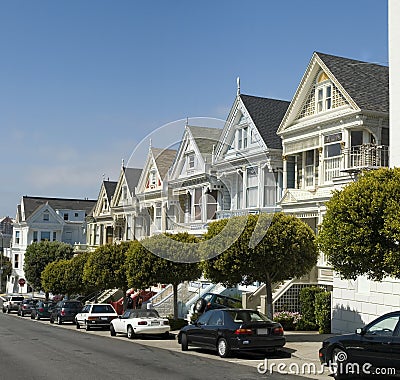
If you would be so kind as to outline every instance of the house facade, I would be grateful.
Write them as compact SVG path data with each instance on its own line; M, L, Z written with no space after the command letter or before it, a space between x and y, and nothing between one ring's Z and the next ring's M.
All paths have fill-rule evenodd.
M168 178L168 203L166 209L166 231L171 233L184 232L202 235L207 229L207 224L217 218L217 212L223 208L225 193L225 189L221 181L217 179L216 173L213 163L215 148L219 141L221 129L186 125L182 140L174 162L169 171Z
M96 200L77 199L50 198L23 196L20 203L17 207L16 219L13 228L13 232L12 247L5 252L12 264L12 272L7 281L6 288L6 292L13 293L25 293L32 290L27 281L22 287L18 282L19 279L25 279L23 267L24 263L24 257L27 246L32 243L46 240L51 241L59 241L73 245L86 243L86 223L85 219L96 203Z
M317 232L326 211L325 202L330 199L333 190L339 190L348 183L355 180L362 171L388 166L389 126L388 67L320 53L314 53L278 131L282 139L283 151L283 180L284 196L280 202L283 212L292 214L304 220ZM332 318L332 332L353 331L356 320L352 304L349 300L362 302L368 292L363 278L358 284L342 281L338 275L332 272L322 252L315 273L317 284L333 285ZM366 313L370 315L371 307L365 304Z

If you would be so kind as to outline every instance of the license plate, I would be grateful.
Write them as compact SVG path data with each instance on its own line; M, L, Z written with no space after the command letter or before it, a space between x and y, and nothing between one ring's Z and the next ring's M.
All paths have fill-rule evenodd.
M268 335L268 329L266 328L259 328L261 329L257 329L257 334L260 335Z
M160 325L160 322L158 321L152 321L151 324L152 326L156 325Z
M108 319L108 317L102 317L99 319L107 321Z

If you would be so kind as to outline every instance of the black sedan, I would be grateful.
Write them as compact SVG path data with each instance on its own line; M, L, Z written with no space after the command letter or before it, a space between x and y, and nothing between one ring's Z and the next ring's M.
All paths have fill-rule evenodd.
M281 325L268 319L266 316L254 310L246 309L227 308L227 309L210 310L201 315L198 320L194 324L183 327L178 334L178 341L181 345L182 351L188 350L188 345L199 347L216 349L220 357L229 357L232 351L238 351L247 350L253 351L258 350L273 352L277 349L285 345L285 339L283 329Z
M357 329L354 334L341 335L332 337L327 339L323 342L322 347L319 351L319 357L321 362L330 366L334 374L335 378L342 378L354 374L362 376L371 374L374 375L393 375L394 372L400 370L400 311L386 314L378 318L362 328Z

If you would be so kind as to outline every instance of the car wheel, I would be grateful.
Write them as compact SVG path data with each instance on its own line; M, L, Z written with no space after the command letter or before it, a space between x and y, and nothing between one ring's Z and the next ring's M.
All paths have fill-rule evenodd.
M76 329L80 329L80 325L78 321L76 321Z
M227 341L225 338L220 338L217 343L217 350L220 357L225 358L230 356L230 354L231 350Z
M50 318L49 322L52 324L54 323L54 319Z
M113 326L114 325L110 325L110 335L112 336L116 336L116 332Z
M128 326L127 333L128 340L129 339L133 339L135 335L134 331L132 327L133 326Z
M23 317L26 315L21 311L20 316Z
M20 315L20 311L18 309L17 314L19 317Z
M347 359L347 355L346 351L338 347L336 347L332 350L330 363L333 371L333 375L335 379L343 379L347 377L346 368Z
M86 320L85 322L85 327L86 331L90 331L91 327L90 326L87 322Z
M202 313L204 310L206 306L206 301L202 298L201 298L197 300L194 306L194 310L198 313Z
M188 342L187 335L183 333L181 337L181 350L183 351L187 351L188 349Z
M162 337L165 339L169 339L170 335L169 331L168 331L164 333L163 332Z
M4 308L2 308L3 313L7 312L6 311L6 309Z
M31 319L35 319L35 316L32 312L31 315Z
M57 323L58 325L62 325L62 320L60 316L58 316L57 319Z
M7 308L7 313L10 314L10 310L11 309Z

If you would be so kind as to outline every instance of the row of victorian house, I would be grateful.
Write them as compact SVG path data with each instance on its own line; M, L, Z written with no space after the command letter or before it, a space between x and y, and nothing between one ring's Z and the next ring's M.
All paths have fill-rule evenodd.
M149 147L148 155L143 168L122 167L118 181L103 181L97 201L24 197L18 209L11 257L14 261L14 273L9 284L15 289L18 276L23 276L22 266L24 249L31 241L49 239L85 244L88 250L103 244L138 239L164 232L175 233L184 231L198 235L205 232L208 224L213 220L252 213L283 211L297 216L313 228L316 233L325 213L325 203L331 196L333 190L339 189L356 178L360 171L388 166L389 126L389 100L388 67L320 53L314 53L291 102L241 94L239 88L223 129L186 125L178 150ZM350 329L362 311L352 312L340 299L350 285L335 277L322 252L317 264L310 274L300 279L292 279L276 287L274 291L275 308L296 308L299 289L312 284L333 288L333 331ZM375 314L369 311L366 318Z

